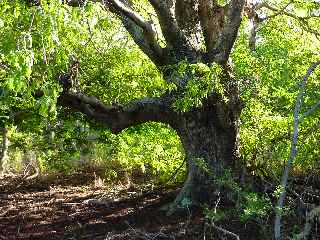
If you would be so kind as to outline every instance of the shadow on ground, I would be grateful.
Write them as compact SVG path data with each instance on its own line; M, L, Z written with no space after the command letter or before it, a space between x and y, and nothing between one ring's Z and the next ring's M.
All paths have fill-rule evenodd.
M195 212L192 218L187 214L167 217L160 207L172 202L180 188L158 188L152 189L152 187L136 188L132 187L128 189L121 185L115 186L95 186L93 174L85 174L81 173L69 176L44 176L26 181L20 176L3 176L0 180L0 239L11 240L27 239L64 240L80 240L84 239L97 240L118 240L122 239L163 240L170 239L174 240L221 239L230 239L227 237L213 238L214 234L206 224L201 212ZM240 235L242 239L256 239L258 230L254 224L246 229L236 223L228 223L234 232Z

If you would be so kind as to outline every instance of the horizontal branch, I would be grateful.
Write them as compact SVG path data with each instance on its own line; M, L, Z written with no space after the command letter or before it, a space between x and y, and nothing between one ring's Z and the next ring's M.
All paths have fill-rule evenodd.
M68 107L76 111L82 112L90 118L108 126L113 133L120 133L123 129L143 123L153 121L171 124L171 120L172 112L169 106L160 98L148 98L132 101L125 105L118 105L107 106L97 99L93 97L89 97L79 93L66 93L64 91L58 99L58 103L63 106Z
M84 6L87 2L87 0L61 0L61 3L64 4L68 5L72 7L80 7ZM41 0L26 0L26 3L30 6L40 6L41 4ZM99 2L99 0L91 0L91 2ZM50 2L49 0L48 2Z
M69 5L69 6L78 7L85 5L85 3L88 1L84 0L62 0L62 3Z

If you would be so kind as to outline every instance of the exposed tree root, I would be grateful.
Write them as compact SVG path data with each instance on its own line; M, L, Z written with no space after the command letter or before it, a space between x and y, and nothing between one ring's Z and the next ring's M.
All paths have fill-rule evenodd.
M185 182L183 187L176 198L175 199L168 207L167 212L167 216L169 216L173 214L182 210L186 210L189 206L197 204L195 202L191 202L194 200L192 196L193 183L192 178L192 174L189 173L186 181Z

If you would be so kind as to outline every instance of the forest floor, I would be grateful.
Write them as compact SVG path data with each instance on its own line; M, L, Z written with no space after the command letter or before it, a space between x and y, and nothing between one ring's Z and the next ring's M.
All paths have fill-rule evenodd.
M174 215L169 217L160 208L172 202L179 191L179 187L164 188L158 187L154 188L151 184L142 186L130 187L120 184L110 186L90 173L79 173L67 176L61 175L55 175L43 176L27 180L20 176L1 176L0 181L0 240L40 239L75 240L81 239L100 240L128 240L132 239L153 240L179 240L188 240L205 239L204 236L210 234L210 229L205 223L203 215L199 212L195 212L191 215L187 213ZM239 231L235 225L235 231Z
M125 186L121 184L109 186L100 179L89 173L80 173L66 176L60 175L38 177L34 179L27 180L20 176L2 176L0 180L0 240L40 239L75 240L81 239L104 240L136 239L149 240L167 240L228 239L237 239L230 235L223 237L223 232L217 228L213 229L205 220L201 212L195 212L191 214L181 214L168 217L160 208L165 205L172 202L179 190L179 187L163 188L146 185L142 187ZM255 240L261 230L256 223L242 224L230 221L225 224L229 230L246 240Z

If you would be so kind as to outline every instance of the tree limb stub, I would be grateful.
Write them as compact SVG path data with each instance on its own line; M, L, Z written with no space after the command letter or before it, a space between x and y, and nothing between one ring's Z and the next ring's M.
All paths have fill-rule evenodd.
M89 97L80 93L73 93L69 92L61 95L58 99L58 103L63 106L69 107L74 110L82 112L90 118L107 125L113 133L118 133L128 127L151 121L161 122L165 123L172 124L171 117L171 111L168 105L161 98L146 98L130 102L124 106L116 104L111 106L107 106L94 97Z

